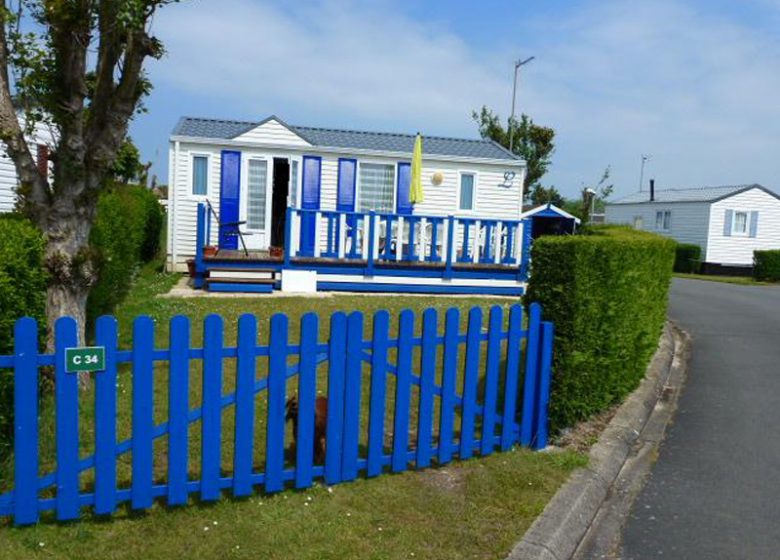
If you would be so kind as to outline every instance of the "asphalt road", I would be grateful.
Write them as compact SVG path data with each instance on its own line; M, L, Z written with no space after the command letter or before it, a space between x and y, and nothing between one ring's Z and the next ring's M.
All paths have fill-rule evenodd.
M669 315L693 336L693 345L688 378L680 399L677 414L668 432L646 486L636 501L624 532L622 558L634 560L653 558L709 560L714 559L780 559L780 288L743 286L703 281L674 279Z

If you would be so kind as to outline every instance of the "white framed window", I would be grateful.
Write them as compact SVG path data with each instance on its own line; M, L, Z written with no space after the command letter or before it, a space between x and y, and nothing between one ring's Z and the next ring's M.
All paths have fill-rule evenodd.
M297 208L298 200L299 178L299 161L294 158L290 160L290 172L289 195L289 206L292 208Z
M749 216L748 212L742 211L734 211L733 216L731 227L732 235L737 236L741 235L745 237L748 233Z
M459 179L457 203L457 210L463 212L470 212L476 210L476 204L477 174L473 172L468 172L464 171L459 173Z
M357 203L356 207L358 212L368 212L372 210L381 213L392 213L395 209L395 164L367 163L359 162L357 194Z
M191 194L195 196L208 196L210 159L208 155L198 154L193 154L191 162Z
M671 210L664 210L662 211L656 211L656 230L661 231L670 231L671 227Z
M264 230L266 225L268 180L268 161L264 159L249 158L247 164L246 225L247 229L256 230Z

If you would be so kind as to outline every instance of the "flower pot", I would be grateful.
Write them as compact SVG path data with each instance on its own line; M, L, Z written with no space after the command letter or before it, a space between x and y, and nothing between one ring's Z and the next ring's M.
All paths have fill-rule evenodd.
M269 248L269 253L271 258L283 258L284 254L284 249L281 247L275 247L273 246Z
M206 257L210 257L216 255L218 248L214 246L207 246L203 248L203 256Z
M188 259L186 262L188 269L188 271L190 278L195 278L196 272L195 260L193 259Z

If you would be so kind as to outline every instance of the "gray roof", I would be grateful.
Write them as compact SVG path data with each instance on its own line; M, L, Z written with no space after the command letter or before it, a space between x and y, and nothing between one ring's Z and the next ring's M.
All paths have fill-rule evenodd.
M376 151L412 153L415 135L395 133L363 131L288 125L276 117L272 117L256 122L183 117L175 127L172 134L178 136L220 139L232 139L272 119L277 121L313 145L332 148L361 149ZM423 136L423 148L424 154L483 159L521 160L492 140L478 139L467 139L431 136Z
M705 187L678 189L656 189L654 203L697 202L714 202L751 189L758 188L779 199L778 194L758 184L746 184L742 185ZM609 204L628 204L649 203L650 193L646 191L635 193L614 201L609 202Z

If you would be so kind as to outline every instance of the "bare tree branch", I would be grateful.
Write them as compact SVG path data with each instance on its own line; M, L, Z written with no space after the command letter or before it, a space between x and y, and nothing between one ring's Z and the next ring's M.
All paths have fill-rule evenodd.
M6 30L6 14L3 12L0 28L0 138L5 144L9 156L14 162L21 184L20 195L24 202L31 202L24 205L31 218L40 222L44 209L50 204L50 191L47 178L41 174L31 153L18 119L17 112L10 91L8 45Z
M115 63L121 62L121 73L116 87L111 90L103 84L99 97L96 91L91 110L90 126L87 135L87 162L89 168L96 171L106 169L113 162L115 155L126 135L128 123L136 109L139 100L143 93L141 85L143 64L145 59L156 54L158 49L157 40L148 35L142 24L136 29L128 32L125 41L124 56ZM106 47L104 51L108 54L111 47ZM104 52L101 35L101 53ZM99 188L100 184L90 185L95 188Z

